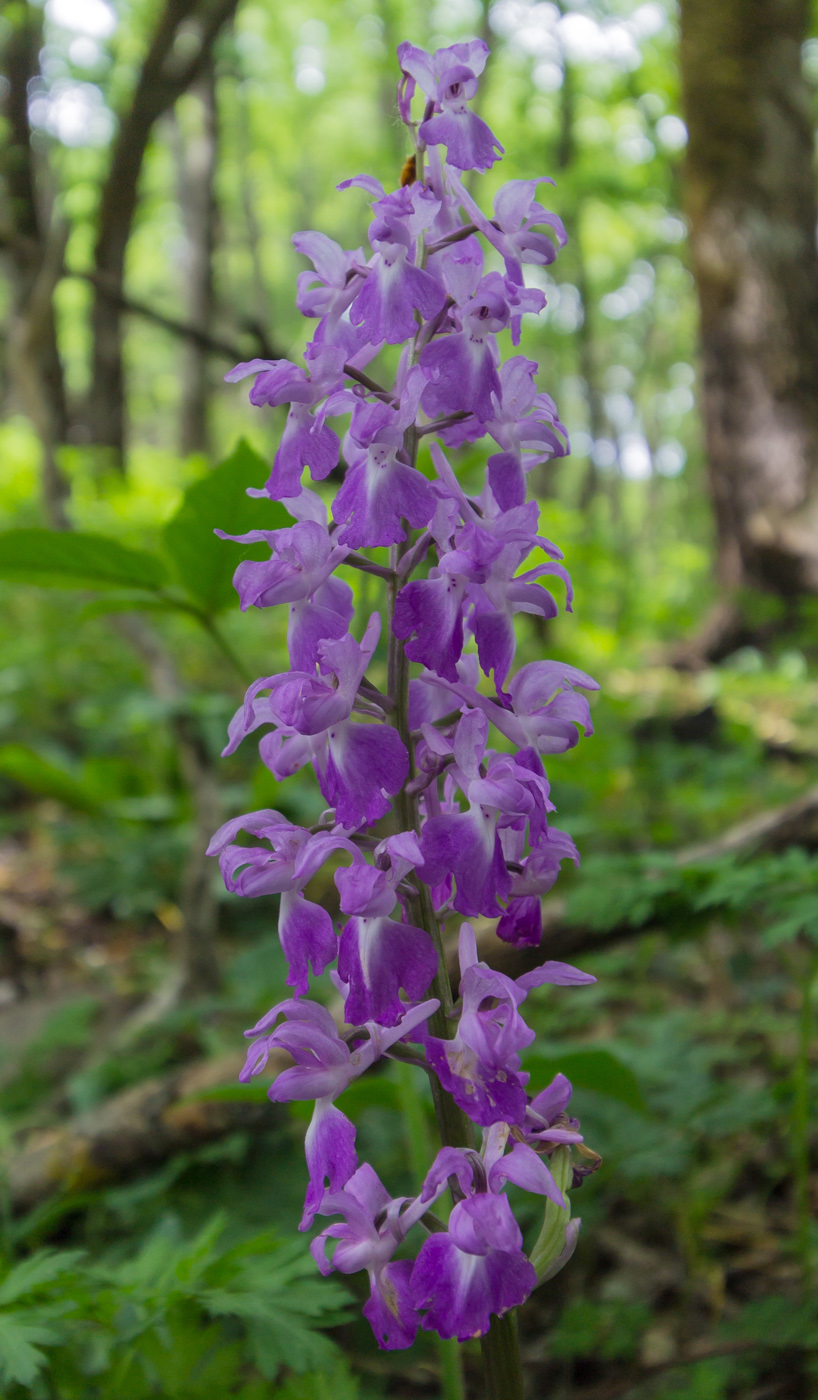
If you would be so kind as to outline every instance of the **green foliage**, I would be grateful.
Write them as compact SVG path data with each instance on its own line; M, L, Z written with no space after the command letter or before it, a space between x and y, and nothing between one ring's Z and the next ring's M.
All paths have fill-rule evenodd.
M66 769L52 762L26 745L14 743L0 745L0 773L29 791L39 796L54 798L76 811L99 814L101 808L100 803L86 784Z
M232 577L240 558L262 558L270 556L264 545L242 546L220 539L214 532L215 524L227 534L240 535L255 529L278 529L293 523L284 507L276 502L258 500L246 495L247 488L261 489L269 474L269 466L243 439L226 460L188 488L177 512L165 527L164 542L180 581L197 604L208 614L215 614L227 607L235 606L236 598Z
M77 532L59 532L37 529L17 529L0 532L0 577L11 582L65 588L118 589L122 588L159 590L168 577L161 560L147 551L133 549L99 535Z
M642 1303L611 1303L601 1307L583 1300L567 1304L549 1340L549 1349L554 1356L571 1357L592 1355L607 1359L626 1358L634 1354L640 1337L650 1321L650 1310Z
M338 1378L339 1394L354 1400L358 1393L325 1331L345 1319L349 1295L337 1284L319 1278L301 1240L284 1243L270 1230L231 1246L222 1242L226 1221L217 1215L193 1237L185 1240L176 1221L165 1218L134 1253L124 1258L92 1261L81 1250L42 1250L7 1268L0 1281L0 1374L4 1383L37 1393L37 1378L50 1360L55 1395L70 1400L81 1395L107 1400L123 1393L140 1398L158 1394L188 1400L234 1390L240 1380L251 1387L240 1394L254 1395L252 1373L271 1381L283 1370L304 1374L328 1368ZM300 1389L284 1387L282 1395L320 1397L320 1377L306 1375Z
M592 1049L567 1052L552 1059L535 1050L524 1056L524 1066L534 1077L537 1084L546 1084L559 1072L565 1074L576 1088L589 1089L625 1105L639 1113L646 1113L646 1105L638 1080L630 1068L608 1050Z

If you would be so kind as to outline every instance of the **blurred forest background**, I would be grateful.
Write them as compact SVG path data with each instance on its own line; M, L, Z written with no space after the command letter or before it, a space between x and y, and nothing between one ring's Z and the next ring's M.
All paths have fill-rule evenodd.
M571 432L573 455L539 472L543 530L564 548L578 595L576 612L538 630L521 618L521 660L554 653L597 676L596 736L549 764L559 818L584 855L545 906L545 955L576 959L600 981L580 998L540 995L532 1069L569 1074L587 1140L605 1161L574 1202L585 1223L577 1256L522 1312L521 1329L532 1397L793 1400L818 1395L814 995L818 972L818 278L814 153L818 28L800 0L423 0L0 0L0 1317L0 1390L9 1397L348 1400L441 1395L438 1353L423 1336L409 1353L379 1354L353 1300L359 1281L321 1281L295 1230L304 1189L303 1118L236 1084L244 1029L283 992L273 901L225 898L203 845L227 815L269 804L309 820L321 799L295 778L280 793L248 745L229 761L217 755L246 680L285 664L282 620L273 613L239 614L229 579L242 550L211 534L266 523L271 508L243 494L264 480L284 411L256 410L221 377L239 359L298 355L306 330L294 310L295 230L318 227L350 248L365 242L368 206L361 192L334 193L338 180L369 170L393 188L406 152L393 108L399 40L434 48L480 32L494 50L480 98L507 160L473 185L484 206L501 180L545 174L571 240L545 278L549 309L522 339ZM431 1149L429 1106L393 1064L345 1095L363 1147L393 1191L410 1190ZM465 1347L467 1393L479 1394L478 1359Z

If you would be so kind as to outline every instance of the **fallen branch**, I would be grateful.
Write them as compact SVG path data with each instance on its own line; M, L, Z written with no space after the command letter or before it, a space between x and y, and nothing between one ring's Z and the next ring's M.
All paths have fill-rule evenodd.
M234 1085L245 1056L239 1050L144 1082L118 1094L60 1127L32 1133L11 1157L7 1165L7 1187L10 1206L16 1212L28 1211L56 1193L79 1193L161 1164L176 1153L194 1149L237 1130L271 1123L272 1106L264 1099L229 1100L207 1097L208 1091ZM286 1055L270 1055L273 1075L290 1063Z

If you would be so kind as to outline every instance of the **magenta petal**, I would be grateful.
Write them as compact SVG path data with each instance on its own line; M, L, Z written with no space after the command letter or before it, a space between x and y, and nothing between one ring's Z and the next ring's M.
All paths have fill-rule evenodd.
M561 985L585 985L595 983L597 979L593 975L585 973L569 964L554 960L549 960L539 967L525 974L517 979L517 984L527 992L534 988L544 984Z
M297 995L305 995L309 984L308 970L311 965L314 975L320 975L337 954L337 941L329 914L320 906L305 899L301 893L282 893L279 920L279 934L283 950L289 964L287 984L295 989Z
M309 1228L327 1193L341 1190L352 1176L358 1166L355 1148L356 1129L349 1119L327 1099L318 1099L305 1139L305 1152L310 1178L300 1230Z
M370 451L365 461L351 468L333 503L334 519L344 525L338 537L341 543L355 549L390 545L405 540L404 518L414 528L423 528L434 515L436 500L429 484L420 472L397 459Z
M397 792L405 782L409 769L408 753L395 729L388 725L374 724L360 724L346 721L330 729L326 771L320 780L322 792L327 802L335 808L337 821L348 830L353 830L364 824L370 824L386 813L390 806L388 796Z
M459 679L456 664L462 654L463 640L462 604L465 582L447 573L438 577L410 582L397 594L393 624L395 635L402 639L410 638L414 631L416 637L408 643L405 649L408 659L421 663L453 683Z
M460 170L476 170L485 172L498 160L504 149L499 143L487 124L473 112L463 106L462 110L446 110L421 124L418 135L430 145L445 144L447 161Z
M511 899L497 926L496 933L500 939L517 947L538 947L542 937L542 918L541 901L537 896Z
M397 1026L406 1008L399 995L401 986L412 1001L421 999L431 984L437 969L437 956L429 934L409 924L402 924L385 917L352 917L346 925L341 936L338 959L338 974L349 986L344 1012L347 1024L356 1025L373 1020L384 1026Z
M446 1339L455 1337L461 1342L486 1334L489 1328L492 1314L501 1314L524 1302L537 1283L536 1271L521 1251L490 1250L483 1256L463 1253L445 1232L429 1237L424 1243L414 1267L411 1282L413 1301L419 1310L426 1310L422 1325L425 1330L433 1330Z
M379 1348L386 1350L405 1349L413 1344L420 1321L412 1300L411 1278L414 1265L412 1260L391 1261L373 1277L371 1298L364 1304L362 1311L372 1327Z

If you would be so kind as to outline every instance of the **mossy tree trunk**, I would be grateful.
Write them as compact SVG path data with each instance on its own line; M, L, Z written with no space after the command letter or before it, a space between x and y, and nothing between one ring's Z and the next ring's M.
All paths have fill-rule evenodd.
M701 399L718 541L718 574L726 602L747 586L786 597L818 590L818 267L812 93L802 71L801 48L809 28L808 0L681 0L681 67L685 116L689 133L685 183L693 262L701 315L702 382Z

